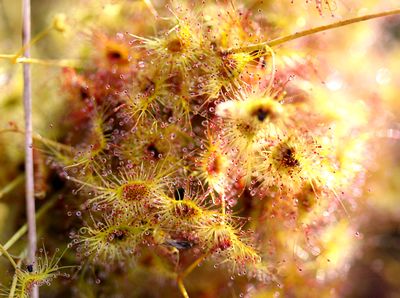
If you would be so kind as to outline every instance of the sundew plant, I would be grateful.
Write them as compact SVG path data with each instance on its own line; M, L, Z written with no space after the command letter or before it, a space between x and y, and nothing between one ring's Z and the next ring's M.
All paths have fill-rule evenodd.
M0 295L7 297L373 297L399 297L400 213L397 181L400 173L398 149L399 131L400 41L400 7L397 1L314 0L224 1L103 0L67 1L22 1L22 6L12 1L0 1L0 237Z

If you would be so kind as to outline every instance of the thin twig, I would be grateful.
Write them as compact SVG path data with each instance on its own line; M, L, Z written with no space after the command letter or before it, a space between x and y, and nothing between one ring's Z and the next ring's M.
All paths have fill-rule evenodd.
M388 11L382 12L361 16L340 21L330 24L313 28L298 32L285 36L281 37L265 42L248 46L228 49L227 52L231 52L235 53L240 52L251 52L260 50L264 50L265 46L273 47L296 39L332 29L337 28L356 23L368 20L387 16L396 15L400 14L400 9L396 9Z

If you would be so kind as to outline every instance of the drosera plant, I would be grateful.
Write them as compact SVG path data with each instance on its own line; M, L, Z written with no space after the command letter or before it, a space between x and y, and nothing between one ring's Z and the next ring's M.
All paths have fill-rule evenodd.
M22 256L19 261L15 262L13 257L1 246L1 251L9 260L15 270L13 280L10 289L4 293L4 296L13 297L18 297L22 298L27 297L31 297L32 288L45 285L49 286L53 280L59 277L64 277L68 278L70 274L63 272L67 269L76 268L76 266L59 266L59 263L67 249L60 253L58 248L50 258L47 251L43 248L39 249L39 253L34 263L27 263Z
M340 193L359 182L358 174L366 170L362 162L351 165L352 154L347 153L349 148L359 152L359 145L371 141L359 133L354 143L340 135L330 132L330 126L346 126L342 119L328 119L311 116L319 107L311 97L300 104L290 101L301 88L289 80L283 84L278 79L286 74L285 69L278 69L274 63L280 58L274 47L298 38L361 21L400 13L396 10L346 20L263 42L252 31L258 24L247 15L244 21L241 11L221 5L219 16L189 13L189 6L174 4L169 10L173 15L172 20L161 16L150 1L144 2L156 18L151 20L161 28L157 37L143 37L136 34L117 34L116 39L93 32L94 49L102 49L78 71L64 69L66 95L71 103L65 117L70 128L59 142L37 137L49 155L50 162L71 185L77 186L73 204L79 205L79 223L75 223L77 232L72 242L81 261L111 275L123 269L136 272L136 266L148 271L163 266L166 279L174 278L183 297L189 297L191 286L186 289L185 280L202 262L226 269L229 275L246 275L255 288L264 286L255 281L286 280L270 267L284 267L288 259L294 255L302 272L302 263L310 273L306 284L316 281L311 260L318 250L316 239L337 222L341 208L345 208ZM41 285L57 277L59 258L37 263L37 268L19 269L11 256L4 253L16 269L15 291L22 294L33 285ZM149 249L164 264L157 263L154 257L141 259ZM291 246L285 232L299 241ZM295 264L286 265L286 270L291 274ZM321 10L322 2L316 1L317 8ZM331 2L325 2L331 10Z
M81 228L75 242L79 244L77 251L85 259L89 257L92 258L93 262L99 262L105 264L112 264L116 262L122 262L136 253L144 236L151 228L151 224L141 222L124 214L108 214L103 217L103 222L96 222L93 218L93 224L89 226Z
M226 188L226 174L229 167L230 162L224 151L223 151L219 140L213 136L213 135L209 130L205 139L200 146L204 149L195 158L195 163L196 169L193 174L200 179L210 188L218 195L223 194ZM213 195L213 192L210 194Z
M132 211L137 214L143 214L149 211L160 198L162 198L165 192L170 186L172 182L168 176L172 175L172 170L167 171L157 166L150 170L145 168L143 163L134 167L127 169L103 179L100 169L93 171L99 173L97 181L86 181L77 179L72 176L67 176L68 179L82 185L94 192L93 197L89 198L87 203L91 206L95 205L100 207L103 206L111 206L116 209L122 209L128 211Z
M104 158L107 143L107 139L111 137L108 130L108 126L106 121L107 117L107 111L100 111L93 107L93 111L86 124L84 134L75 142L79 142L73 146L68 146L55 142L50 142L43 138L38 138L45 146L45 151L47 151L49 156L53 156L53 159L60 163L65 168L79 168L83 171L90 170L100 162L102 157Z
M209 216L208 220L203 224L199 225L199 237L205 240L205 246L209 254L215 254L216 257L221 259L219 264L223 264L227 262L231 262L233 272L237 272L241 270L245 270L246 266L250 263L256 263L261 261L259 254L255 248L250 245L250 237L246 237L239 224L232 216L222 215L222 216L217 213Z
M45 285L49 286L52 281L60 276L69 277L69 274L61 272L64 270L69 268L73 268L76 266L60 266L58 265L65 251L61 255L57 256L55 253L50 259L49 257L44 249L40 249L38 253L42 252L41 256L39 255L36 259L36 264L27 264L25 270L18 267L15 274L17 279L15 289L15 297L30 297L30 293L33 287L35 286L39 287Z
M184 75L187 75L190 68L199 61L204 54L202 50L206 48L208 40L204 38L198 24L188 22L192 18L185 19L175 16L172 21L173 21L177 24L164 34L166 35L159 38L146 38L131 34L128 34L133 37L138 44L137 47L146 51L153 59L158 60L169 69L172 73L176 71L180 72Z
M239 90L248 77L251 77L255 68L259 65L260 60L269 58L274 60L274 52L267 45L265 48L257 51L230 52L228 51L222 52L215 56L205 68L208 75L206 78L207 84L206 82L200 92L200 94L208 96L208 100L206 103L226 93L233 92ZM271 66L271 81L273 81L274 69L274 64L272 61Z
M315 188L322 187L328 188L333 186L334 180L334 169L330 160L319 150L322 146L317 143L310 136L304 135L300 138L295 133L281 138L277 138L275 144L271 144L261 149L260 156L260 164L258 176L262 179L261 183L261 187L268 188L276 186L282 190L293 193L297 193L307 184ZM270 175L266 175L267 171Z
M264 265L270 257L259 251L251 232L239 217L232 216L238 203L243 204L252 197L258 198L266 207L273 199L272 208L281 208L271 213L295 225L299 216L295 208L285 205L284 201L297 203L304 213L312 209L314 199L300 196L303 192L322 193L321 188L326 187L325 195L335 182L335 158L327 152L333 142L320 141L323 120L311 117L306 105L290 104L291 92L285 84L276 84L275 77L281 74L275 66L276 55L274 47L294 39L363 20L398 13L398 11L367 16L301 32L264 43L247 44L243 41L239 47L221 31L214 37L210 37L207 28L213 29L213 19L194 21L191 14L182 17L186 9L178 5L174 10L175 27L169 28L160 37L150 38L127 34L138 54L128 62L138 66L134 88L127 87L126 92L117 92L108 100L117 102L113 117L122 117L128 120L110 129L116 131L114 138L108 142L117 149L113 154L117 164L108 157L102 166L108 174L102 175L103 170L94 167L90 179L104 185L96 186L91 182L81 182L70 173L70 179L95 190L88 196L82 193L83 199L98 212L108 214L104 224L96 222L95 226L81 229L89 233L79 242L88 245L95 255L95 246L101 247L98 253L103 259L126 258L127 245L136 253L144 243L153 247L164 257L170 255L162 247L172 247L179 255L176 276L179 289L185 298L189 295L183 281L201 262L208 260L220 265L231 263L230 272L255 276L273 276ZM153 179L137 178L150 167L175 161L182 161L182 166L169 176L178 182L170 183L163 171ZM157 132L167 141L152 140L147 128L154 132L170 131L169 137ZM189 97L184 102L180 100L183 83L169 79L176 77L184 81ZM322 225L304 228L305 234L323 230ZM185 121L176 116L176 105L182 105ZM117 178L122 171L135 173L122 180ZM201 180L193 179L192 175L203 180L205 187L193 190ZM207 146L195 139L206 136ZM172 93L178 101L171 103L168 99ZM105 104L105 98L95 101L100 105ZM183 187L182 181L189 180L189 187ZM260 232L263 241L268 241L266 234ZM192 144L193 154L186 154L190 149L188 144ZM140 162L147 149L148 158ZM261 66L265 60L271 67ZM259 75L251 76L252 69ZM250 218L251 225L259 226ZM192 252L191 258L182 258ZM186 77L193 78L186 84ZM134 142L140 146L131 147ZM129 204L136 206L130 210ZM231 46L224 49L221 45ZM334 197L336 192L327 197ZM161 66L155 65L156 60Z
M218 104L216 107L216 114L220 123L215 125L221 130L218 136L222 151L232 159L240 163L244 163L244 169L241 175L246 177L247 182L251 178L254 167L255 157L260 148L266 143L282 134L282 127L289 127L288 107L282 106L279 94L275 96L268 91L259 91L253 90L249 93L243 90L238 93L234 93L232 100L228 100Z

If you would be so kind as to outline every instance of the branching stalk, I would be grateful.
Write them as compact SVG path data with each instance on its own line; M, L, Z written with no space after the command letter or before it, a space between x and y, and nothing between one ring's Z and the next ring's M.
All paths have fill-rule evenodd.
M298 32L285 36L261 43L248 46L228 49L227 52L231 52L235 53L240 52L246 52L259 51L263 50L267 46L272 47L277 46L296 39L307 36L333 29L364 21L378 18L383 17L400 14L400 9L395 9L389 11L381 12L362 16L339 21L334 23L313 28Z
M68 59L56 59L58 60L32 58L25 55L26 51L39 41L49 34L52 30L57 29L54 22L42 31L37 34L36 36L29 40L27 40L17 52L16 54L0 54L0 59L5 59L9 60L14 64L18 63L27 64L35 64L47 66L64 67L79 67L80 63L78 60Z
M41 39L47 35L53 28L53 26L49 26L49 27L42 31L38 34L32 39L27 40L27 42L23 44L23 47L19 50L15 56L18 57L20 57L24 52L25 54L25 50L29 48L36 43ZM26 57L28 57L27 55Z

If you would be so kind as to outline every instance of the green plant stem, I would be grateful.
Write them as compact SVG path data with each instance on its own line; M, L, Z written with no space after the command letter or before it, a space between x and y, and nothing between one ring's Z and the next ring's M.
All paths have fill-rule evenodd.
M51 32L53 28L52 24L51 26L48 27L35 36L33 39L29 40L29 42L24 44L22 48L17 52L16 57L20 57L25 51L28 47L31 47L41 39Z
M14 260L13 259L4 247L0 244L0 250L10 262L13 266L16 271L17 267L17 266Z
M14 297L15 291L17 284L18 279L17 270L19 270L20 267L22 262L22 257L17 263L16 271L13 278L8 298L12 298Z
M178 286L179 288L181 293L184 298L189 298L189 296L185 287L183 283L183 279L180 277L179 276L177 280Z
M50 146L56 147L59 150L64 150L70 153L73 153L73 147L52 140L42 136L41 135L37 133L33 133L32 138L33 136L33 140L40 142L45 145ZM20 128L11 128L9 129L4 129L0 130L0 134L3 133L18 133L24 135L25 133L24 131L19 129Z
M153 15L154 17L158 18L159 16L151 1L152 0L144 0L144 2L146 6Z
M18 176L12 181L4 187L4 188L0 190L0 199L5 195L10 192L24 180L24 174L22 174Z
M23 57L18 57L15 61L16 63L31 64L41 65L45 66L66 67L79 67L79 60L67 59L60 59L56 60L48 59L42 59Z
M13 246L27 231L28 229L28 225L24 224L3 246L5 250L7 250ZM54 197L44 204L38 211L35 216L36 220L38 220L55 204L57 196L54 196ZM1 257L2 253L0 253Z
M362 16L339 21L334 23L313 28L298 32L285 36L261 43L248 46L228 49L227 52L231 52L235 53L240 52L250 52L264 50L265 46L274 47L299 38L304 37L329 30L341 27L360 22L377 18L400 14L400 9L395 9L389 11L381 12Z
M17 57L13 54L0 54L0 59L7 59L12 60L16 58Z
M81 63L78 59L48 59L30 58L22 56L19 56L11 54L0 54L0 59L6 59L15 64L17 63L24 64L33 64L45 66L64 67L70 67L75 68L80 67Z
M189 296L183 282L183 279L188 275L205 259L211 254L209 253L207 253L202 255L197 259L190 265L185 269L183 273L179 274L178 273L177 280L178 286L181 293L184 298L189 298Z
M186 269L183 273L182 276L183 278L190 274L200 263L210 255L210 253L205 253L207 254L204 254L197 259L188 267Z

